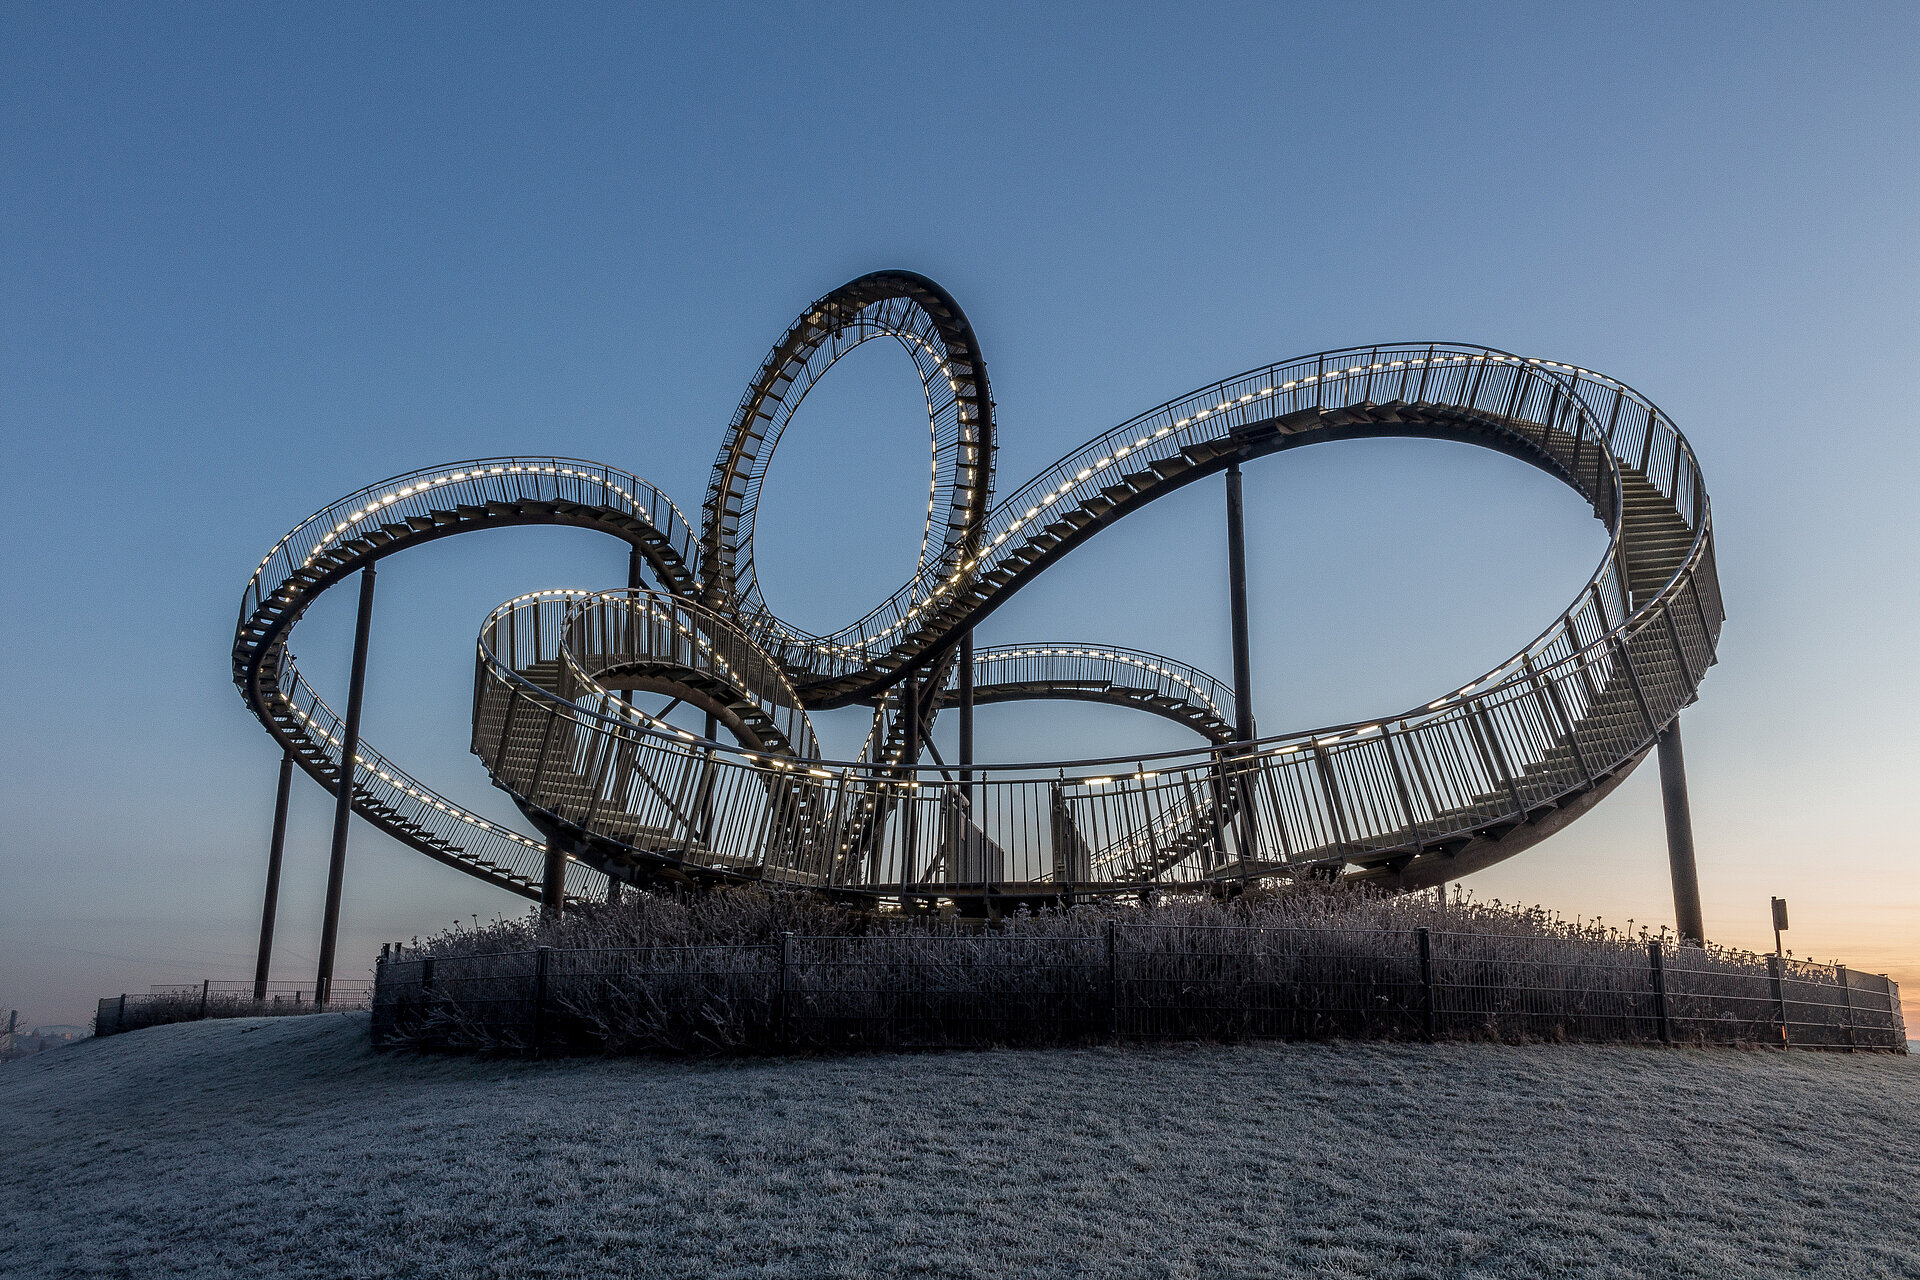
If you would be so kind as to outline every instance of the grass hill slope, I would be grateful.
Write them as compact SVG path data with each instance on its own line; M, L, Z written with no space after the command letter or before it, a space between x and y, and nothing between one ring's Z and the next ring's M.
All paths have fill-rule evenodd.
M363 1014L177 1024L89 1043L0 1067L0 1111L8 1144L0 1170L0 1273L12 1277L720 1277L1033 1276L1200 1277L1920 1276L1920 1057L1594 1047L1352 1044L977 1052L821 1060L484 1062L371 1053Z

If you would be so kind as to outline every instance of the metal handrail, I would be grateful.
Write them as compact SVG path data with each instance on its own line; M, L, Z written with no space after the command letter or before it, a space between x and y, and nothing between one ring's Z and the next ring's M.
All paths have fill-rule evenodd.
M636 476L596 462L558 456L514 455L419 469L369 485L317 510L276 542L251 575L242 601L242 621L274 595L262 583L281 586L295 573L312 565L317 553L351 540L350 535L375 527L372 518L426 517L435 507L428 495L458 494L479 502L545 500L568 484L594 488L615 507L623 507L655 529L689 567L697 561L697 539L686 517L665 493Z
M496 609L477 644L473 751L550 837L563 836L602 871L638 858L720 878L748 876L860 893L1105 891L1153 883L1278 874L1330 863L1402 878L1465 844L1507 849L1536 810L1603 792L1642 757L1712 664L1722 618L1707 499L1690 445L1651 400L1583 368L1452 343L1345 348L1257 369L1170 401L1074 450L990 508L935 587L921 574L851 626L820 637L786 626L752 597L693 604L702 540L659 490L625 472L570 458L493 459L410 472L328 505L278 542L249 580L235 637L235 676L256 712L318 778L338 771L339 719L298 676L284 638L315 593L359 566L410 543L498 520L584 522L628 538L653 562L665 590L535 593ZM1611 533L1609 549L1571 605L1514 656L1449 694L1396 715L1200 748L1066 761L971 763L963 785L943 765L821 759L806 713L810 680L874 690L948 646L959 631L1012 592L1093 517L1060 523L1104 489L1147 502L1232 458L1285 448L1292 431L1444 432L1455 419L1565 479L1590 499ZM1006 645L975 654L976 689L1000 671L1020 694L1135 696L1217 738L1231 731L1233 694L1210 675L1166 658L1105 644ZM541 843L493 825L426 789L362 743L356 765L356 808L428 853L528 893ZM624 668L695 677L771 735L765 750L706 740L645 715L597 677ZM1663 529L1663 555L1648 562L1626 518L1629 498ZM751 518L730 550L751 569ZM570 886L588 887L584 866L568 871Z
M946 583L947 590L975 581L999 567L1020 545L1010 537L1022 527L1046 528L1050 516L1073 510L1095 482L1119 477L1109 469L1124 459L1130 465L1168 460L1182 449L1220 438L1223 433L1265 418L1326 405L1327 387L1362 382L1370 394L1383 376L1423 396L1475 379L1467 400L1496 399L1505 385L1482 375L1495 365L1516 379L1523 372L1549 390L1568 386L1633 405L1645 418L1636 424L1628 414L1625 429L1668 440L1682 462L1675 465L1673 477L1698 475L1690 445L1654 403L1617 381L1562 362L1525 358L1492 348L1451 344L1403 344L1340 349L1252 370L1172 400L1113 429L1062 457L991 508L982 533L983 554ZM872 652L880 637L901 630L923 601L912 598L916 583L910 581L856 622L826 635L814 635L766 615L758 619L803 650L842 656L837 675L860 669L845 661L850 653ZM1616 410L1605 417L1577 394L1569 402L1590 430L1586 443L1603 447L1622 421ZM1684 492L1698 506L1696 532L1703 537L1708 525L1704 494L1670 481L1664 493ZM1597 582L1608 570L1605 559L1588 581ZM1515 400L1533 401L1537 389L1530 388ZM1414 375L1429 377L1437 367L1440 380L1428 382ZM1498 666L1481 678L1484 682L1502 669Z

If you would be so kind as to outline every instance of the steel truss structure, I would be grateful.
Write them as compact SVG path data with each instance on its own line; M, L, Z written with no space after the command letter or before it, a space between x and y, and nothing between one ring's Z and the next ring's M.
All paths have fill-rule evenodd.
M760 882L913 907L949 902L970 911L1185 885L1230 889L1276 878L1350 876L1412 888L1448 881L1521 851L1593 806L1660 743L1683 934L1700 934L1676 722L1713 661L1723 618L1707 496L1690 445L1657 406L1622 383L1582 367L1463 344L1407 343L1330 351L1250 371L1168 402L1092 440L994 502L995 412L980 348L959 305L926 277L890 270L855 280L811 305L768 355L728 427L696 527L668 497L639 477L599 463L553 457L494 458L430 468L371 485L315 513L274 545L245 587L232 653L234 679L248 705L300 767L340 797L327 933L331 936L348 808L395 838L473 876L555 907L626 884ZM1611 536L1606 555L1563 612L1514 655L1475 681L1398 715L1264 738L1252 728L1238 493L1241 464L1310 444L1370 437L1442 438L1500 451L1560 479L1584 498ZM779 619L759 592L752 537L761 484L783 431L811 387L850 349L878 337L901 344L925 386L932 454L928 516L915 575L853 623L819 636ZM472 750L541 834L512 832L443 797L357 738L374 563L419 543L482 528L556 523L600 530L631 546L629 583L607 592L539 591L504 603L485 622L477 645ZM972 628L1081 542L1172 491L1226 472L1237 666L1232 686L1173 659L1107 644L1047 643L973 649ZM972 760L971 707L1019 699L1085 699L1133 707L1190 725L1207 743L1186 753L1007 765ZM287 645L293 626L320 592L359 574L362 606L348 714L339 716L300 676ZM857 760L822 760L807 711L856 704L874 708L873 732ZM708 714L700 737L636 706L635 691L667 693ZM923 761L934 716L951 707L962 716L961 759Z

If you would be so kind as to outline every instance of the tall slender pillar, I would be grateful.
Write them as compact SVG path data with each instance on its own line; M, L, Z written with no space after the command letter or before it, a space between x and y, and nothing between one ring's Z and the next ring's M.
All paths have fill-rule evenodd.
M709 849L713 847L714 824L714 792L718 776L716 750L707 746L701 795L701 811L702 839ZM716 742L719 730L719 721L714 713L708 712L704 720L704 737L709 742Z
M1248 617L1243 495L1241 469L1238 460L1229 465L1226 476L1229 576L1235 705L1235 735L1237 743L1251 742L1255 736L1251 684L1250 635ZM1259 836L1249 778L1252 762L1241 763L1233 788L1236 813L1235 827L1239 843L1240 880L1244 884L1248 878L1248 861L1258 853Z
M973 632L970 627L962 636L960 643L958 694L958 760L963 791L970 803L972 799L972 791L974 752L974 732L975 662Z
M1699 945L1704 943L1704 930L1679 722L1677 718L1657 737L1657 750L1678 932L1682 941Z
M918 765L924 731L921 713L921 682L917 674L908 677L903 683L902 715L906 718L902 760L908 766Z
M375 581L375 568L371 563L362 570L348 704L341 746L341 765L337 794L314 1003L324 1005L330 998L347 841L355 782L356 764Z
M541 892L541 911L543 916L558 918L562 913L564 905L566 872L568 860L566 843L556 836L550 836L546 844Z
M279 771L260 936L257 953L254 995L255 1002L263 1002L266 997L283 854L294 760L290 748L283 755Z
M902 779L909 784L917 782L917 772L914 767L918 764L922 732L920 709L920 681L917 675L909 675L902 685L902 714L905 718L905 734L902 752ZM917 858L919 809L917 788L909 785L902 792L904 806L902 826L901 877L903 906L909 902L908 889L918 874Z
M627 584L629 592L637 592L644 587L643 569L645 561L639 548L634 546L630 549ZM625 620L626 634L625 646L628 654L638 654L638 626L634 611L631 607ZM622 881L610 875L606 892L606 902L617 905L622 899ZM637 690L627 689L620 695L630 707L637 704ZM630 597L630 604L637 604L637 595ZM627 784L624 775L619 785L624 788Z
M1229 466L1226 475L1228 550L1232 623L1233 669L1236 718L1235 728L1237 741L1252 741L1254 734L1251 688L1251 669L1241 468L1237 461Z

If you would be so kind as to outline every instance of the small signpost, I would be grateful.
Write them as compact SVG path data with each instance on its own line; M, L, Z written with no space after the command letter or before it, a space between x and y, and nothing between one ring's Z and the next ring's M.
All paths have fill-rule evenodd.
M1788 927L1787 903L1783 897L1772 897L1771 902L1776 944L1775 954L1769 959L1770 991L1776 1008L1780 1048L1785 1049L1789 1043L1789 1013L1786 998L1784 957L1781 935Z

